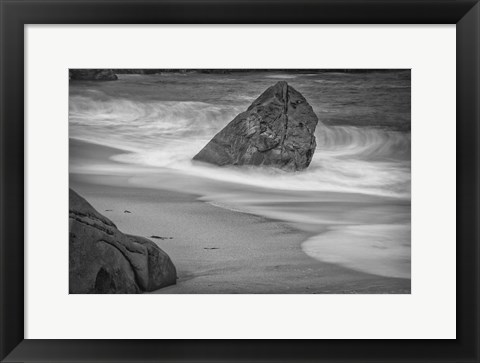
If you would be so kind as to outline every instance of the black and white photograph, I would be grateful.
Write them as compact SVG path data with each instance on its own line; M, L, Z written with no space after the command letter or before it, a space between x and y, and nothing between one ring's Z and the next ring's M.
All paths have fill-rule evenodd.
M68 116L69 152L69 294L411 294L411 69L68 69L69 104Z

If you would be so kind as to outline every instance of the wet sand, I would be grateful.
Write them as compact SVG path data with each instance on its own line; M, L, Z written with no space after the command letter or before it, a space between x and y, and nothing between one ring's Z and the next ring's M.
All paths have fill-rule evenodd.
M301 243L314 235L300 225L217 207L202 201L196 195L169 190L146 188L131 183L131 179L142 172L141 168L132 168L132 174L117 171L116 163L108 158L122 151L71 139L70 146L71 152L70 186L89 201L98 211L112 220L123 232L147 237L154 241L172 258L178 273L177 284L157 291L155 293L201 293L205 294L226 293L269 293L273 294L298 293L410 293L410 279L384 277L352 270L335 264L323 262L308 256L302 251ZM99 170L112 170L108 174L91 170L93 165L100 165ZM88 173L82 170L83 165L88 165L90 169ZM163 239L150 238L155 235Z

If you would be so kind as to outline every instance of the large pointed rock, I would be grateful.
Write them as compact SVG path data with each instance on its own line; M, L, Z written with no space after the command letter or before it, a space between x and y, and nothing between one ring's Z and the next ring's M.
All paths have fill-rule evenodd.
M146 291L152 291L176 283L176 269L168 255L153 242L145 238L125 234L118 230L114 223L99 213L84 199L70 188L69 200L69 293L74 294L138 293Z
M302 170L309 166L316 147L316 143L314 133L318 120L312 108L300 93L284 81L282 81L269 88L253 102L247 110L241 113L217 134L213 138L193 159L222 166L227 165L260 165L276 167L291 171Z

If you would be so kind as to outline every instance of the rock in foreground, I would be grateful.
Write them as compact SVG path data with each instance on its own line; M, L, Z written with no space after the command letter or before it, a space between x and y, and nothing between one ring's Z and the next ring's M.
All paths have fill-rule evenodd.
M70 188L69 201L69 292L73 294L81 294L96 293L100 294L117 293L137 293L155 290L176 283L176 269L168 255L164 252L154 243L146 238L128 235L124 234L118 230L114 223L99 213L84 199Z
M104 81L117 80L118 78L112 69L69 69L69 79L74 80L87 80Z
M214 137L193 159L221 166L228 165L260 165L277 167L286 170L295 171L304 169L309 166L316 147L316 143L314 133L318 120L312 108L301 94L285 82L281 81L269 88L248 107L247 111L241 113Z

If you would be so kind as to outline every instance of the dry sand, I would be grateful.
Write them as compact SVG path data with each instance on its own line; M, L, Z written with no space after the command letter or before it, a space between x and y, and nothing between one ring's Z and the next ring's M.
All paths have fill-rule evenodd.
M86 174L77 172L82 165L115 163L107 159L120 151L71 139L71 158L70 186L89 201L98 211L112 220L123 232L147 237L156 242L172 259L177 269L178 277L177 284L157 291L154 293L201 293L205 294L226 293L271 293L275 294L296 293L410 293L410 279L390 278L355 271L333 264L321 262L306 255L301 249L301 243L312 235L291 224L216 207L199 200L193 195L158 189L139 188L128 183L129 175L116 175ZM157 239L150 236L158 236L167 239Z

